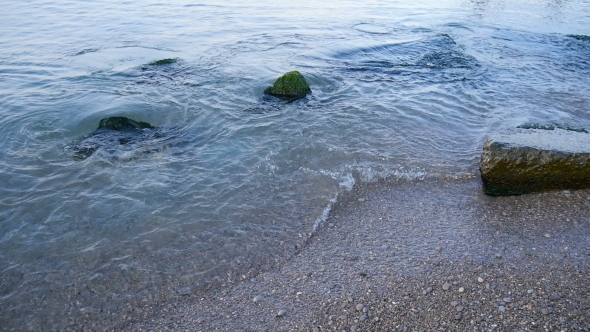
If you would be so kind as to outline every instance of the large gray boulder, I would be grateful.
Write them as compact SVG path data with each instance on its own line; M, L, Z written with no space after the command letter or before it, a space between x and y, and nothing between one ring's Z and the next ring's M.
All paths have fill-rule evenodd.
M500 196L517 195L539 191L546 191L560 189L575 189L590 188L590 134L581 132L559 129L548 130L540 129L525 129L517 128L501 134L494 135L485 142L481 159L480 168L485 194Z

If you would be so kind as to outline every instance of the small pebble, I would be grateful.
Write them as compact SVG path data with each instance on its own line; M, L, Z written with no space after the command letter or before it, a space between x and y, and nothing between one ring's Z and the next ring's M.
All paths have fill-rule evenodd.
M530 289L528 290L527 291L528 295L529 294L533 293L533 291L534 290Z
M312 332L320 332L320 329L316 327L315 326L312 330Z
M465 291L464 287L460 287L459 289L459 293L460 291L461 293Z
M253 299L253 302L257 303L258 302L262 301L263 297L259 295L257 297L256 295Z
M356 310L359 311L361 311L364 307L364 305L362 304L357 304L356 306Z
M444 291L445 289L445 291L450 289L451 285L452 284L446 283L442 286L442 287Z
M499 306L499 311L501 312L505 312L506 308L503 306Z
M351 326L350 331L352 332L356 332L358 329L356 325L352 325L354 326Z
M458 320L459 320L463 317L462 316L461 314L457 314L456 316L455 314L455 319Z
M442 250L442 248L440 247L436 247L435 249L437 252L441 252Z
M368 321L369 319L369 317L365 315L364 315L362 316L361 317L361 321Z
M543 315L547 315L549 314L549 310L547 308L543 308L542 310L541 308L541 312Z
M378 322L379 321L379 317L374 317L373 321L376 322Z
M504 297L503 300L503 301L508 303L512 301L512 298L508 297Z
M548 233L544 235L546 239L547 238L550 238L551 237L550 234L549 235Z
M460 312L464 310L464 307L460 305L456 307L456 311Z
M424 296L425 295L428 294L433 291L432 287L428 287L427 289L423 291Z
M455 307L459 305L459 302L457 301L452 301L451 304L454 308Z
M286 311L284 310L279 310L276 316L277 317L284 317L286 315Z
M550 300L557 300L561 297L559 295L554 293L555 294L552 294L549 296Z
M498 253L494 256L498 259L501 259L502 258L502 254Z
M478 282L482 283L484 280L482 277L478 277Z

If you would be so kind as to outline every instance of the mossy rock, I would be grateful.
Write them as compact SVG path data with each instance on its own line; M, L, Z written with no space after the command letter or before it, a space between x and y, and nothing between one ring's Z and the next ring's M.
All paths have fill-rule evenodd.
M126 117L109 117L103 119L100 121L98 129L108 129L118 131L126 131L142 129L153 129L153 126L146 122L138 121L133 120Z
M518 128L505 133L493 135L484 145L480 165L481 175L485 193L494 196L506 196L554 190L590 188L590 134L560 129L549 130L539 129L526 129Z
M154 66L164 65L176 63L179 60L176 58L166 58L168 59L163 59L152 62L147 65Z
M310 87L304 76L300 72L296 71L291 71L278 78L272 86L267 88L264 93L269 95L284 99L292 100L299 99L305 97L308 93L312 93Z

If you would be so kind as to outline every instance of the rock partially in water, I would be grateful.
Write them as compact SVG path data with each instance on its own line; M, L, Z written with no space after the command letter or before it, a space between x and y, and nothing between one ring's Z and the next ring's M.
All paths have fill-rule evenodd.
M272 86L267 88L264 92L266 94L283 99L292 100L299 99L305 97L308 93L312 93L310 87L304 76L300 72L296 71L291 71L278 78Z
M99 123L98 129L107 129L119 131L129 131L148 128L153 129L155 128L147 122L137 121L130 119L126 117L107 117L109 118L102 119Z
M575 189L590 188L590 133L571 131L560 129L549 130L516 128L505 133L492 136L484 145L483 152L481 158L480 169L485 193L489 195L498 196L518 195L533 192L563 189Z
M140 121L133 120L126 117L109 117L101 120L97 129L77 144L68 148L73 154L74 160L82 160L86 159L100 149L110 156L116 159L124 155L135 151L146 152L152 151L155 145L145 144L146 141L156 141L165 138L165 134L148 123Z

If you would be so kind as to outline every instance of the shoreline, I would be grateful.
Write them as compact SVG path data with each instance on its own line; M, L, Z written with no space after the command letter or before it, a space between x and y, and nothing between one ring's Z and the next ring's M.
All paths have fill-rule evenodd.
M173 303L165 303L159 314L146 320L133 322L124 328L131 331L171 330L180 331L360 331L507 330L590 330L590 190L564 191L507 197L490 197L483 194L479 179L472 178L465 180L384 181L356 186L353 191L335 203L326 222L298 253L288 261L254 277L235 284L197 293Z

